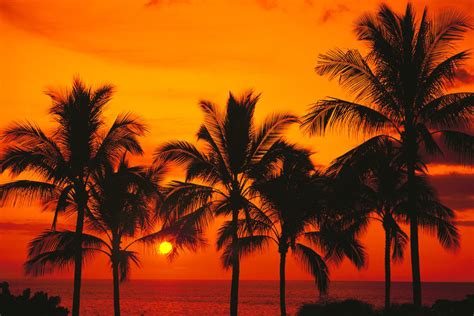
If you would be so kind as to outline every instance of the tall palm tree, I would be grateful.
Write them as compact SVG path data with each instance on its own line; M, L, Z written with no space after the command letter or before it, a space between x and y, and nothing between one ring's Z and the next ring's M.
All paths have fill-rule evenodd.
M199 130L197 136L205 144L201 150L189 142L177 141L166 144L157 150L156 157L168 161L174 161L186 167L186 182L174 182L171 186L166 200L164 209L171 210L171 216L179 217L185 214L194 214L202 219L203 225L215 215L230 215L232 230L232 252L227 267L232 267L232 280L230 300L230 315L236 316L238 309L238 293L240 266L238 251L238 223L241 216L250 219L256 208L249 198L249 186L254 177L268 171L271 162L278 158L278 140L281 136L282 131L290 124L296 122L296 118L288 114L274 115L264 121L258 128L254 122L254 112L259 96L255 96L252 92L246 92L238 99L230 92L225 113L221 112L214 104L208 101L201 101L199 104L205 116L204 123Z
M194 226L192 222L184 222L185 218L171 225L163 226L158 231L150 232L155 228L158 219L153 204L157 202L160 189L159 184L164 174L163 166L148 168L136 166L132 167L123 158L116 169L112 165L107 165L93 175L90 208L86 214L86 225L97 234L83 233L82 243L84 255L90 257L102 253L109 258L112 271L114 303L114 316L120 316L120 283L128 278L132 262L139 267L140 263L138 253L130 249L137 243L142 243L155 245L160 241L166 240L173 243L173 252L169 254L170 258L176 256L179 250L186 248L194 250L203 242L201 238L201 231ZM28 260L25 264L26 274L39 275L56 270L61 270L67 268L72 264L74 256L74 245L78 236L74 232L66 230L60 231L49 230L44 232L32 241L29 249Z
M289 250L315 279L316 285L321 294L325 294L328 288L329 278L329 269L326 262L330 258L339 263L346 256L359 268L364 265L365 253L357 238L362 226L360 222L342 223L335 225L334 220L328 220L336 215L334 211L328 211L329 202L325 200L328 195L330 180L315 170L308 151L288 145L284 157L275 171L266 175L253 183L252 188L262 201L262 211L249 221L244 219L240 221L240 236L239 241L241 256L264 246L272 241L276 243L280 256L280 305L281 315L286 315L286 279L285 275L286 259ZM225 253L230 253L231 222L227 222L219 231L218 248L225 248ZM317 247L318 251L305 244L305 241Z
M79 315L83 252L81 247L85 213L90 196L88 190L92 171L100 168L109 160L118 160L125 151L141 154L142 150L136 138L145 132L144 126L135 118L130 115L120 115L108 131L103 130L104 121L103 114L104 107L110 100L113 94L113 86L105 85L94 89L85 86L80 79L74 78L72 89L64 92L53 90L46 92L53 102L49 111L56 124L53 131L49 135L33 123L15 124L3 131L2 140L7 144L0 161L0 173L9 170L14 177L27 172L29 178L32 172L35 176L33 180L17 180L0 186L0 198L3 203L10 202L14 204L18 202L47 201L56 200L54 220L51 228L55 229L58 214L65 211L68 197L74 201L74 210L76 214L75 244L74 269L74 286L72 316Z
M453 45L463 38L464 33L471 27L466 16L452 11L445 11L435 19L429 17L426 8L421 17L417 20L411 4L407 4L404 14L398 14L386 5L382 5L376 15L366 14L357 22L356 31L358 39L368 44L369 52L365 57L357 50L333 50L320 56L316 68L317 73L338 79L342 86L346 88L356 96L354 102L333 98L324 99L316 103L305 117L303 123L309 133L323 133L331 128L345 127L350 131L356 133L360 132L373 135L377 139L390 138L398 142L402 149L403 167L407 175L408 195L410 215L410 245L411 251L414 303L421 306L421 279L420 275L418 229L419 222L415 191L416 174L421 170L424 154L439 154L443 152L437 142L442 142L447 149L458 152L463 160L472 161L473 155L474 137L465 131L471 124L474 101L474 94L469 92L461 93L446 93L447 89L455 78L457 68L470 57L468 51L454 52Z

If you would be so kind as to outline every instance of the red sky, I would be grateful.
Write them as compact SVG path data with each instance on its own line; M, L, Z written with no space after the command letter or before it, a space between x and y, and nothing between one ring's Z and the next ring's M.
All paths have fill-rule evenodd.
M313 69L318 54L333 48L361 48L352 31L355 19L363 13L377 9L379 1L359 0L356 5L341 1L281 0L242 0L236 1L184 0L124 1L0 0L0 29L1 57L0 92L2 99L1 128L13 121L32 120L46 129L52 125L47 115L49 100L43 93L46 88L70 85L73 75L78 74L89 84L113 83L118 90L106 113L110 120L121 112L131 111L141 116L150 127L150 134L142 140L147 153L143 160L149 162L154 148L169 139L184 139L193 141L202 117L197 106L198 99L209 99L223 105L229 90L238 93L251 87L263 95L257 110L257 120L277 111L289 111L302 116L310 103L329 95L349 97L337 84L315 74ZM432 236L424 234L421 239L421 260L423 281L474 281L474 170L446 162L431 163L430 173L443 201L457 211L460 231L462 236L461 249L454 253L444 252ZM28 240L49 226L53 214L42 213L38 207L22 208L0 208L0 278L21 278ZM206 279L227 279L231 275L222 269L213 242L217 224L209 229L210 246L195 254L185 254L172 263L149 250L143 257L143 268L133 270L132 278ZM332 280L383 280L383 240L381 227L372 225L363 239L369 254L369 268L358 271L346 263L331 270ZM343 133L311 138L305 136L295 127L289 131L288 138L315 150L314 162L324 165L362 140L349 138ZM242 279L278 279L278 261L276 248L243 261ZM470 61L461 72L454 89L458 91L472 91L474 86L474 62ZM85 268L85 278L108 278L110 274L108 264L101 258ZM410 280L409 252L403 263L394 266L393 280ZM414 1L418 10L428 3L432 13L452 6L452 1ZM291 259L287 270L289 280L310 278ZM473 5L470 0L455 1L455 8L472 13ZM459 48L473 47L474 35L471 31ZM394 8L403 9L406 1L389 1ZM8 181L8 175L1 175L0 182ZM70 277L69 272L52 277Z

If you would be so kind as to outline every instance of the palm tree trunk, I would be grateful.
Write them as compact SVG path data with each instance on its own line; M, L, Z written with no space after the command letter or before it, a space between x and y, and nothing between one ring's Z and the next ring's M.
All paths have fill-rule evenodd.
M286 279L285 275L286 257L286 251L287 250L283 251L284 250L280 251L280 304L281 316L286 316Z
M414 304L420 306L422 305L421 294L422 296L421 287L420 262L419 255L418 229L418 222L416 216L412 216L410 220L410 236L411 258L412 267L413 287L413 296Z
M77 215L76 230L75 232L77 237L76 242L76 251L74 261L74 284L73 297L72 312L72 316L79 316L80 310L80 298L82 275L82 238L84 221L85 203L80 202L82 203L78 203Z
M231 286L230 309L230 316L238 316L238 295L239 283L240 265L239 258L238 235L238 230L237 232L238 224L238 210L233 210L232 215L233 234L232 237L232 248L233 252L232 257L232 282Z
M385 228L385 308L387 311L390 307L391 277L391 257L390 259L391 251L391 233L390 228Z
M112 263L113 267L113 283L114 303L114 315L116 316L120 316L120 294L119 275L118 264L114 258L114 262Z
M418 226L416 211L416 204L414 200L414 196L415 168L413 162L409 162L407 167L408 175L408 186L409 190L408 195L408 201L410 209L410 248L411 254L412 276L413 298L414 305L421 306L422 302L421 297L422 296L421 287L420 261L419 254Z

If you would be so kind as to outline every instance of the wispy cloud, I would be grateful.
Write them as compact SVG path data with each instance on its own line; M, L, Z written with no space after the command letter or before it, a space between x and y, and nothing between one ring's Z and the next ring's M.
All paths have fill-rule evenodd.
M456 73L456 77L453 86L457 87L465 85L469 85L474 84L474 69L470 68L461 68L463 69L459 69Z
M191 2L191 0L149 0L145 5L145 6L150 7L155 6L166 5L185 4L190 4Z
M3 233L23 233L27 234L36 233L43 230L51 228L50 227L50 223L38 222L0 222L0 231Z
M431 183L437 191L443 203L453 209L461 211L467 211L474 208L474 174L470 174L452 173L454 174L435 175L429 177Z
M272 10L277 8L279 4L279 1L277 0L256 0L256 3L262 8L266 10Z
M458 220L460 221L455 221L455 223L457 226L468 227L474 227L474 221L468 220Z
M326 8L322 11L322 12L319 18L319 22L322 23L326 23L336 18L341 14L350 11L350 9L344 4L338 4L332 7Z

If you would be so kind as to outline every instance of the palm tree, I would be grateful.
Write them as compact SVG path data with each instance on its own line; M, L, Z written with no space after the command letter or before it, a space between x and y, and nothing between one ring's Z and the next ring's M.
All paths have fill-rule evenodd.
M472 161L473 155L474 137L465 132L471 123L474 101L474 93L445 93L456 75L456 71L469 56L469 51L453 52L453 44L463 38L463 34L471 27L467 18L460 13L445 11L436 19L430 19L425 8L420 19L416 20L412 5L408 4L404 14L398 14L383 4L376 15L366 14L357 22L356 31L358 39L368 44L369 52L365 57L357 50L333 50L320 56L316 68L317 73L338 79L342 86L346 88L356 96L354 102L333 98L324 99L316 103L304 118L303 124L310 133L323 133L332 128L346 127L352 132L356 133L360 132L373 135L375 139L391 139L397 142L402 149L402 157L403 167L407 175L408 197L410 216L410 241L413 283L413 298L415 304L421 305L421 286L418 239L419 211L416 207L415 183L417 173L421 171L425 154L439 154L443 152L437 142L442 142L447 149L458 152L463 160Z
M204 144L203 150L188 142L176 141L164 145L156 151L156 158L166 161L174 161L186 167L186 182L175 182L171 185L164 205L170 216L177 218L185 214L191 214L202 219L203 225L215 215L231 215L232 236L230 260L225 267L232 267L232 280L230 300L230 314L236 316L238 308L238 291L240 267L238 252L238 223L241 216L249 219L257 208L249 198L249 185L254 177L268 171L270 164L278 158L278 140L281 136L282 131L290 124L296 122L296 117L286 114L274 115L264 121L260 128L254 124L254 112L259 96L255 96L252 92L246 92L238 99L230 92L225 113L221 113L214 104L208 101L201 101L199 104L204 113L204 123L199 130L197 136Z
M397 206L403 201L402 187L406 179L405 175L396 163L396 150L390 142L380 143L378 150L364 151L365 146L360 146L337 158L329 168L329 173L335 175L341 183L345 183L347 188L351 188L350 198L357 201L352 203L358 206L359 216L365 216L382 224L385 234L385 249L384 253L385 277L385 309L390 308L391 278L391 258L395 261L403 259L404 251L408 238L398 223L401 219L402 214L398 210Z
M93 177L93 185L91 189L93 200L91 204L91 213L89 214L91 225L96 231L106 233L110 246L110 259L112 268L114 297L114 316L120 316L119 287L119 281L125 280L128 272L128 262L131 260L137 263L136 254L127 250L129 246L122 248L123 239L136 236L138 230L145 230L153 227L156 217L150 210L153 201L159 197L159 189L158 185L163 175L164 168L160 167L149 170L142 167L130 167L124 156L116 170L110 165L106 165L103 169L96 172Z
M361 222L341 223L334 226L334 220L330 221L330 217L335 217L336 213L327 210L329 202L325 200L328 195L330 180L315 170L308 151L288 145L284 157L277 170L264 176L253 184L252 188L262 201L262 212L249 221L244 219L240 221L240 234L239 243L241 255L247 254L264 246L273 240L276 244L280 255L280 303L281 315L286 315L286 298L285 291L286 285L285 270L287 254L289 250L315 279L316 285L321 294L325 294L328 288L329 278L329 271L326 261L332 258L335 262L339 262L345 257L349 258L359 269L364 265L365 255L363 248L356 238L362 227ZM219 231L218 248L225 248L225 253L230 253L231 222L227 222ZM317 247L322 253L304 244L305 240Z
M104 121L103 114L104 107L110 100L113 94L113 86L106 85L93 89L85 86L79 78L73 80L72 90L64 92L51 90L46 93L53 101L49 111L56 124L54 129L49 135L33 123L15 124L3 131L2 140L7 144L0 161L0 173L9 170L14 177L22 174L35 175L35 180L17 180L0 186L0 198L3 203L10 203L39 201L48 202L55 201L55 213L51 229L55 230L58 214L66 211L67 199L73 200L76 215L75 244L70 246L75 250L74 261L74 286L72 316L79 315L80 296L83 254L81 246L85 215L90 196L88 190L92 171L102 167L109 160L118 160L125 151L141 154L142 150L136 138L145 132L144 126L135 118L130 115L120 115L107 132L103 130Z
M396 147L396 143L385 139L381 141L377 140L369 146L365 144L358 146L335 160L329 168L329 174L335 176L343 187L350 188L346 195L346 200L356 207L359 216L365 216L382 224L385 234L385 306L387 310L390 306L391 274L391 260L402 260L408 237L400 227L399 222L410 223L410 214L407 202L407 178L400 165L401 149ZM459 246L459 235L456 228L453 224L454 220L454 212L441 203L433 189L423 177L417 174L415 186L419 225L432 233L437 232L439 241L444 248L456 250Z
M186 218L167 226L162 226L161 230L150 233L155 226L158 219L153 204L158 202L160 189L158 185L161 181L165 170L162 165L152 168L131 166L122 158L117 168L107 164L103 169L93 174L91 193L92 198L91 205L86 217L88 226L98 234L83 233L82 243L84 255L90 257L100 253L104 254L109 258L112 271L114 302L114 316L120 316L120 283L128 278L132 262L138 267L140 263L138 253L130 249L134 244L141 243L155 245L160 241L166 240L173 243L173 252L169 254L171 260L183 248L195 250L202 242L200 230L196 229L192 222L185 222ZM61 231L47 230L37 237L30 244L28 260L25 264L26 274L39 275L56 270L61 270L69 267L74 257L74 245L78 236L73 232L67 230ZM127 240L126 246L121 244ZM140 233L141 237L135 238Z

